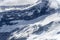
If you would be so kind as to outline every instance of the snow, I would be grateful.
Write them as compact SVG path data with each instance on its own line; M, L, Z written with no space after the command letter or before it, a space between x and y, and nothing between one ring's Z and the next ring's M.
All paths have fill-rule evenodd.
M49 1L50 3L49 4L50 6L49 7L56 9L58 9L60 5L60 0L52 0L54 1L50 0Z
M27 37L27 40L60 40L59 36L60 37L60 34L57 34L58 32L60 32L60 13L58 11L57 12L53 12L50 15L44 15L37 18L29 21L25 21L25 20L16 20L16 21L11 21L11 22L18 22L18 24L9 26L9 25L3 25L3 27L0 28L0 32L11 32L13 30L17 28L19 28L20 29L24 27L24 29L21 30L19 30L19 32L18 31L15 31L13 33L11 33L12 36L9 37L8 40L11 40L12 38L18 39L18 38L24 38L24 37ZM49 5L51 8L58 9L59 7L56 1L59 1L58 3L60 2L59 0L57 0L55 1L55 0L52 1L52 0L49 0L49 1L51 4ZM48 30L44 31L41 34L33 34L33 32L38 31L38 30L40 27L46 27L47 26L49 28ZM12 0L9 0L5 2L8 2L11 1L11 2L15 2L16 1L18 2L17 0L14 0L12 1ZM33 15L29 13L29 15ZM33 3L35 3L35 1L33 0L34 2ZM27 3L31 0L29 0ZM9 10L8 8L7 10ZM52 22L52 24L50 24ZM50 24L50 26L48 24ZM27 0L24 1L27 1ZM41 25L39 26L39 25ZM21 0L20 0L21 1ZM23 0L22 0L23 1ZM36 0L37 1L37 0ZM18 3L17 4L18 4ZM21 4L22 4L22 3ZM10 4L9 5L10 5ZM25 4L24 5L25 5ZM40 31L39 32L40 32Z
M57 34L58 31L60 31L60 24L59 26L60 23L58 23L60 20L60 16L59 18L58 13L54 13L56 14L53 14L47 17L42 21L40 22L41 21L31 24L29 24L29 26L18 33L16 31L15 35L14 33L12 37L11 35L11 38L16 37L17 39L23 37L27 37L28 35L30 36L26 39L29 40L41 40L39 39L43 40L47 39L50 40L48 39L59 40L60 38L59 37L60 35ZM39 25L43 26L42 27L46 25L49 27L47 24L48 24L53 21L53 23L49 29L48 31L44 31L42 34L38 35L32 34L33 32L38 30L39 28L38 24ZM36 24L36 29L34 28L35 26ZM51 18L52 16L52 20ZM47 19L49 20L46 20ZM58 21L57 22L57 20L58 20ZM48 22L47 23L47 21L48 21ZM17 36L17 34L18 34L18 35ZM57 35L57 36L56 37L56 35ZM35 38L36 39L34 39L34 38Z
M44 16L39 17L36 19L28 21L22 20L10 21L13 22L18 22L18 24L17 25L13 25L9 26L5 25L0 29L0 32L10 32L15 29L17 28L21 28L22 26L22 28L26 25L32 24L37 22L41 20L41 18L43 18L47 16L48 15L44 15Z
M33 4L37 2L39 0L3 0L0 4L0 6L5 6L3 5L7 6L11 6L16 5L14 6L18 5L22 5ZM2 4L2 2L3 2L3 3Z
M3 3L0 3L0 12L3 12L3 11L9 11L9 10L24 10L32 7L38 4L43 2L41 0L25 0L25 1L22 0L22 3L21 0L18 0L18 1L17 0L14 0L12 1L13 3L10 3L11 0L10 1L8 0L8 1L6 0L5 1L2 1ZM10 7L2 9L1 6L10 6ZM11 7L11 6L20 6L20 8L17 7L15 8L15 7ZM27 6L27 7L23 7L24 5ZM13 1L17 1L17 3ZM5 1L7 1L6 3ZM27 5L29 5L28 7ZM26 1L28 1L26 2ZM29 2L27 3L27 2ZM8 2L8 3L7 3ZM31 2L31 3L30 2ZM21 7L22 6L22 7Z

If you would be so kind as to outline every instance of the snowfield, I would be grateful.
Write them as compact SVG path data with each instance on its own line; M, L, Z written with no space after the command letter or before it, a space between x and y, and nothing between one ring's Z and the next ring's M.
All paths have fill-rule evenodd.
M2 6L3 9L0 10L0 36L1 40L5 40L3 39L8 40L60 40L60 1L58 0L40 0L42 1L38 0L12 0L14 1L10 0L6 0L2 1L2 0L0 2L1 2L0 7L1 5L8 6L13 6L13 8L9 7L11 8L6 8L5 10ZM27 4L33 4L29 6L24 9L25 8L21 8L24 10L20 10L20 6L19 8L17 7L19 9L15 9L13 5L26 5ZM4 37L6 37L9 32L11 34L6 38ZM2 33L6 33L7 34L2 34Z

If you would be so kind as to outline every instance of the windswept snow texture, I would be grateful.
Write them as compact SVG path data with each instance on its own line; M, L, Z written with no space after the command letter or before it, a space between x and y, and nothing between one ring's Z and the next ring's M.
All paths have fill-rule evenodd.
M60 40L60 1L58 0L0 0L0 40ZM26 6L27 5L29 6Z

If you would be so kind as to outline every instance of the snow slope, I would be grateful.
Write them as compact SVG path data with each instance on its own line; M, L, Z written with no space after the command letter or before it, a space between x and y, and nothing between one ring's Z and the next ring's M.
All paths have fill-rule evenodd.
M9 1L5 0L1 2L0 5L0 9L1 11L0 12L11 10L24 10L32 7L42 2L41 0L23 0L25 1L21 0L15 0L11 1L13 0L7 0ZM2 4L2 2L3 2L3 3ZM19 8L18 9L18 7L19 7Z
M0 33L7 32L12 32L10 36L8 36L10 37L6 39L9 40L60 40L59 36L60 38L60 13L59 6L56 1L52 0L49 0L48 6L49 6L48 10L46 10L46 14L47 13L50 15L45 14L43 14L43 15L36 18L32 20L27 21L29 20L15 20L10 22L18 22L18 24L14 25L4 25L1 27L0 28ZM18 30L15 30L13 33L12 31L17 28L18 28ZM51 8L51 9L55 9L51 11L49 9ZM41 10L37 11L40 13L41 13ZM33 15L32 13L31 15ZM59 3L59 2L58 1L58 3ZM55 4L54 5L54 3L55 3ZM47 6L47 5L46 4L46 6ZM33 7L34 7L34 6L33 5ZM38 8L38 7L37 6L37 8ZM43 8L42 7L42 9L43 9ZM43 11L43 13L44 13L44 12ZM50 11L50 14L49 13Z
M60 28L59 27L60 27L60 25L59 25L60 23L59 22L60 22L60 16L59 13L55 13L55 14L53 14L45 18L43 21L38 21L38 22L32 24L29 24L29 26L23 29L22 31L19 32L17 31L13 33L13 36L12 36L9 38L10 39L15 37L15 39L24 38L24 37L27 37L27 40L40 40L41 39L41 40L45 40L47 39L50 40L50 39L53 39L53 40L60 40L60 38L59 37L60 35L57 34L60 31ZM39 33L39 32L41 32L41 31L38 31L38 30L40 27L47 27L49 29L47 30L46 28L42 30L42 33ZM34 32L36 32L36 34ZM52 35L53 37L51 37ZM51 23L51 22L53 22ZM37 32L38 31L38 33ZM56 36L56 35L58 35ZM48 19L48 20L47 19ZM40 26L39 26L40 25ZM39 34L38 34L39 33ZM18 35L17 35L18 34Z

